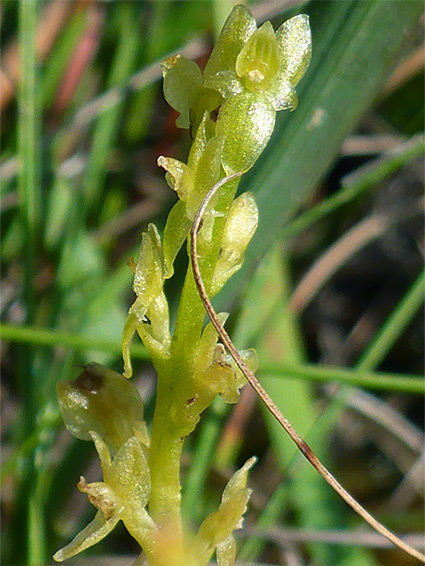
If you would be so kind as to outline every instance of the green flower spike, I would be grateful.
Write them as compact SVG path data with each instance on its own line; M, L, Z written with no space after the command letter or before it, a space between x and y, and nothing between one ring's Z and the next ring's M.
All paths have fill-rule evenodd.
M148 550L153 545L157 528L145 509L150 497L150 477L147 460L147 432L143 419L143 406L135 387L122 376L98 364L92 363L85 367L83 373L73 382L59 382L58 387L58 394L62 416L67 427L77 438L94 441L101 463L104 478L102 482L87 483L82 476L77 486L80 491L87 494L89 500L98 511L93 521L74 538L69 544L54 555L54 559L60 562L83 551L103 539L115 526L121 520L135 539Z
M237 554L233 531L241 526L251 491L247 486L247 475L256 458L251 458L231 479L224 491L219 509L203 521L197 534L193 536L184 530L181 506L181 456L184 440L195 428L201 414L219 394L226 403L236 403L246 379L218 339L216 328L211 322L203 328L205 314L192 277L191 264L182 291L174 336L170 335L168 305L164 291L164 282L173 275L175 259L186 239L199 207L207 192L228 174L245 172L255 163L271 136L277 111L297 107L295 87L306 71L311 55L311 39L307 16L298 16L284 23L275 33L269 21L259 28L248 10L240 5L233 8L203 73L193 61L179 55L168 58L163 64L165 99L178 113L177 126L189 129L193 141L187 164L161 155L157 164L164 168L167 182L179 197L167 219L162 240L152 223L143 234L137 262L128 260L134 275L133 291L137 297L130 309L123 333L124 376L94 363L89 364L75 381L58 383L59 405L67 428L79 439L94 441L104 475L102 481L90 482L81 477L78 486L97 510L95 517L67 546L55 554L55 561L62 561L90 547L102 539L121 521L144 552L132 566L147 562L153 566L206 566L215 552L218 566L233 566ZM258 218L257 206L251 193L244 193L233 201L239 179L235 178L220 187L210 201L197 234L197 255L209 297L215 295L242 265L246 248L256 229ZM132 375L129 347L136 331L148 350L158 375L158 384L150 442L143 416L143 405L135 387L126 379ZM255 371L258 361L254 350L245 350L239 354L250 370ZM216 317L223 325L228 314L222 313Z

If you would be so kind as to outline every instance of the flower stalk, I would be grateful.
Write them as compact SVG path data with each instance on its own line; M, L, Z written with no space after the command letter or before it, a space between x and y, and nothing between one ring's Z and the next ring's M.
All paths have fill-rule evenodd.
M158 165L165 169L166 182L179 198L168 217L162 238L152 223L142 235L139 257L128 262L134 274L133 288L136 298L130 309L123 333L124 373L120 375L97 364L89 364L75 381L58 384L58 396L65 424L79 439L93 440L102 465L103 481L90 483L81 477L78 487L98 511L94 519L68 546L54 554L57 561L65 560L101 540L121 520L140 546L150 566L200 566L208 564L214 553L220 566L231 566L235 562L236 548L233 531L241 526L250 493L246 477L256 458L250 458L226 485L219 508L202 522L197 533L191 533L181 513L180 465L184 440L195 428L203 412L219 394L227 403L236 403L246 379L219 341L217 330L212 323L205 324L205 309L190 262L181 294L174 333L170 329L168 306L163 283L173 275L175 258L187 239L189 252L191 242L190 229L205 195L211 196L196 230L196 259L207 295L212 298L242 265L245 250L255 231L258 221L258 211L251 192L235 198L240 176L254 165L271 136L277 111L297 107L295 87L306 71L311 57L311 39L307 16L297 16L284 23L275 33L269 21L258 29L252 14L240 4L231 11L203 73L194 62L180 55L167 59L163 64L165 99L178 113L177 126L188 129L193 141L186 164L170 157L159 156ZM132 375L130 345L136 332L149 352L158 377L155 410L150 435L143 419L142 401L128 378ZM257 366L255 351L247 350L238 354L245 365L253 371ZM223 325L228 314L218 313L217 319ZM211 194L212 187L221 188Z

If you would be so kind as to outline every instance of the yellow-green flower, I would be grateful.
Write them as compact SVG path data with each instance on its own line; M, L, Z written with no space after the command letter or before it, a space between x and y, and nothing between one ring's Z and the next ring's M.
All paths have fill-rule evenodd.
M146 553L154 545L156 526L145 509L150 497L150 476L147 459L148 446L148 436L143 417L143 404L134 385L121 375L95 363L85 366L83 373L75 381L66 381L58 383L58 397L63 419L68 429L78 438L94 442L100 459L103 473L103 481L89 483L81 476L78 486L79 490L87 494L89 500L97 510L95 518L69 544L54 555L55 561L62 561L83 551L101 540L122 520L130 533L144 548Z
M295 87L306 72L311 58L311 37L308 16L304 15L295 16L282 24L275 33L269 21L258 29L251 13L243 5L236 5L226 22L206 66L203 75L194 62L181 56L171 58L163 65L164 81L164 91L167 102L180 113L176 125L196 131L206 110L210 119L210 129L223 138L222 165L227 174L250 169L264 148L273 132L276 111L296 108L297 102Z
M288 109L293 110L298 106L295 87L306 71L311 58L311 37L308 16L300 15L290 19L281 25L275 33L269 21L256 30L255 20L247 9L242 6L236 6L229 17L204 71L204 87L218 90L224 99L217 121L216 132L224 137L222 164L227 174L249 169L254 164L266 145L273 131L276 111Z

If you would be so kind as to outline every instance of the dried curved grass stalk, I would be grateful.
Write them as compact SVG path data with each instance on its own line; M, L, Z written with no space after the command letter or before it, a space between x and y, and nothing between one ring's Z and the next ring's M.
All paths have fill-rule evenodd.
M263 403L293 441L304 456L339 496L361 517L376 531L381 534L399 548L411 556L425 564L425 555L412 547L389 530L376 519L349 494L317 457L302 437L298 434L267 393L256 377L243 360L220 321L210 301L205 288L200 271L197 256L197 236L202 224L202 218L211 200L218 190L228 182L243 175L242 171L223 178L214 185L205 196L196 214L191 228L190 257L196 286L205 309L214 327L227 350Z

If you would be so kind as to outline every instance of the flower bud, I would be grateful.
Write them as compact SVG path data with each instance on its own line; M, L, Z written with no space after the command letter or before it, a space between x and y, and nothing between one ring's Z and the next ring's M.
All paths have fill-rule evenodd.
M266 146L274 129L276 112L265 94L247 91L226 100L220 111L217 123L217 135L224 137L224 144L222 158L222 165L227 175L242 171L246 171L252 167Z
M239 196L232 204L226 223L222 239L220 254L216 266L210 289L211 296L216 294L233 274L240 269L243 263L244 255L246 248L254 233L258 224L258 210L252 193L246 192Z
M122 344L123 348L124 370L125 377L131 377L132 373L129 349L134 333L138 331L146 347L152 355L164 356L167 352L170 342L168 304L163 290L164 276L164 261L161 240L155 225L149 224L147 232L142 233L142 241L138 259L135 269L133 288L137 298L129 310L129 314L124 328Z

